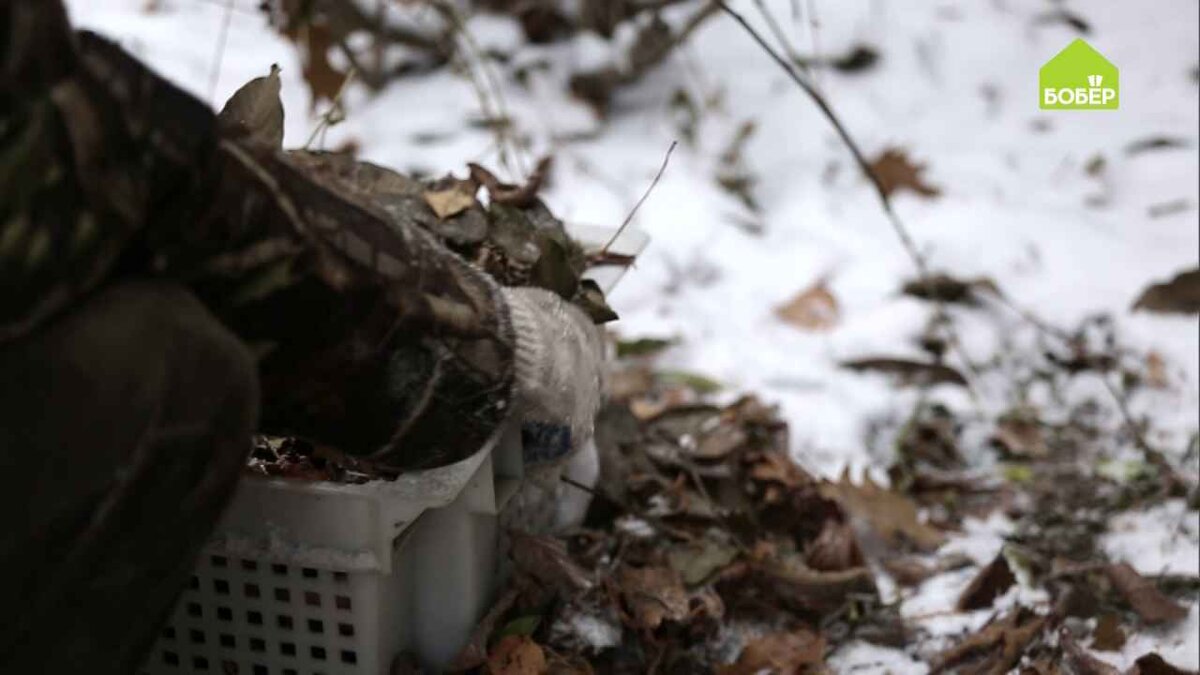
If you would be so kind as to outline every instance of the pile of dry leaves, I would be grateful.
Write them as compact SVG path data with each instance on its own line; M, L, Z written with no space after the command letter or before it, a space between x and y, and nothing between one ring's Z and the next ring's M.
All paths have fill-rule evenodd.
M604 469L585 527L557 539L511 532L512 580L458 659L458 671L506 675L610 673L821 673L833 653L854 639L902 649L928 662L931 672L999 674L1018 668L1029 675L1119 672L1088 651L1121 648L1129 631L1178 622L1188 614L1178 599L1195 599L1197 579L1146 577L1125 563L1107 560L1096 542L1112 512L1164 499L1176 489L1156 476L1120 485L1079 467L1092 433L1081 420L1055 426L1017 413L995 421L995 448L1027 471L987 477L967 467L959 449L961 425L943 406L923 405L897 434L892 489L864 479L821 480L806 470L789 455L788 428L774 409L749 396L719 407L705 401L716 384L694 375L659 371L653 365L654 354L672 343L661 339L620 343L623 367L612 377L612 402L603 412L596 431ZM950 641L935 639L881 598L877 581L907 589L943 572L972 565L971 560L938 552L967 516L980 516L999 510L1017 523L1016 533L993 562L979 569L948 613L997 609L983 628ZM1017 583L1045 589L1052 601L1026 605L996 601ZM1129 673L1183 673L1154 654L1146 654Z

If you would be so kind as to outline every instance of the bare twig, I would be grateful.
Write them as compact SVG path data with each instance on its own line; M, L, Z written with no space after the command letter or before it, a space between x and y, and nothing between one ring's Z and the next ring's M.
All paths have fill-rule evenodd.
M1122 395L1108 378L1107 373L1102 372L1098 374L1106 389L1113 399L1123 420L1125 427L1132 437L1135 444L1147 462L1159 470L1161 476L1169 486L1181 488L1185 491L1188 487L1187 483L1170 464L1162 453L1149 444L1144 435L1140 426L1130 410L1126 397Z
M1187 489L1188 483L1171 465L1164 455L1150 444L1137 421L1129 408L1127 397L1117 390L1105 372L1099 372L1099 377L1122 417L1123 425L1131 436L1135 445L1148 463L1158 469L1170 486ZM1034 312L1015 303L1002 293L998 292L991 294L997 301L1035 329L1039 335L1056 339L1069 347L1073 347L1074 339L1069 332L1052 324L1037 316Z
M757 9L790 61L797 66L803 68L810 79L815 77L813 71L805 65L805 61L801 58L784 32L779 22L766 4L765 0L754 0Z
M438 0L432 5L452 26L462 42L463 62L480 103L483 114L492 118L495 122L493 129L496 135L497 146L500 162L514 179L528 178L529 160L523 155L519 144L510 132L511 119L508 112L508 105L498 78L489 66L483 50L470 31L457 7L452 3L445 0Z
M677 145L677 141L673 141L667 151L662 164L648 188L634 206L620 226L610 239L599 252L602 255L608 252L608 249L616 242L633 219L635 215L654 189L665 172L670 160L672 154Z
M303 147L307 151L317 139L319 135L333 125L344 119L344 109L342 105L342 98L349 85L356 77L357 69L351 67L329 107L320 119Z
M773 48L757 30L739 13L729 7L724 0L713 0L723 11L741 25L750 36L787 75L816 105L833 127L874 189L884 212L893 230L916 267L920 279L924 282L931 276L927 263L907 229L894 209L886 189L858 146L824 96ZM944 304L940 299L935 301L935 316L944 326L950 343L958 354L973 377L978 377L979 373L972 359L967 355L947 312ZM968 388L974 393L975 387L968 382Z
M820 62L822 55L822 51L820 41L820 23L816 9L816 0L807 0L807 10L809 34L813 56L816 62ZM820 74L819 72L814 71L814 85L818 90L821 89Z
M209 89L209 99L211 104L215 106L217 102L215 98L221 69L234 9L234 0L226 0L223 17L213 61L210 72Z

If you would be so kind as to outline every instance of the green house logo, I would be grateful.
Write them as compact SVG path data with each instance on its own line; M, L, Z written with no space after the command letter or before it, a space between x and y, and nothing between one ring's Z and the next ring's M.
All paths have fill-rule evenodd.
M1082 39L1077 39L1042 66L1039 72L1039 108L1047 110L1116 110L1119 106L1119 69Z

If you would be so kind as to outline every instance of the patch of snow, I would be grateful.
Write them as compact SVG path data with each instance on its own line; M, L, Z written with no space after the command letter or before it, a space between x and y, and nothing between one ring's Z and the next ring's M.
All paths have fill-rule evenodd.
M1183 500L1173 500L1143 511L1123 513L1113 518L1101 545L1112 560L1128 563L1140 572L1147 575L1166 574L1200 575L1200 557L1197 553L1197 543L1200 539L1200 513L1188 509Z

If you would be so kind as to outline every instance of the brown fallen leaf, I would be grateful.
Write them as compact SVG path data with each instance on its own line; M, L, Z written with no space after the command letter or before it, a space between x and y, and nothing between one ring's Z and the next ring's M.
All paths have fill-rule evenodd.
M918 556L903 556L883 559L881 563L885 571L900 585L909 587L918 585L940 572L936 565L925 561Z
M1017 607L1005 615L987 624L981 629L935 657L931 666L930 675L949 671L962 675L1004 675L1019 662L1032 641L1041 633L1048 619L1035 614L1024 607Z
M268 75L252 79L236 91L228 100L216 119L222 133L234 138L249 138L277 149L281 148L284 134L284 111L280 98L281 84L278 65L272 64Z
M445 220L467 210L476 203L474 194L455 188L450 188L443 190L427 190L422 195L423 199L433 211L439 220Z
M908 359L885 357L874 357L842 361L839 366L858 372L878 372L892 376L902 385L928 386L939 384L953 384L963 386L967 385L967 379L956 370L943 364L913 361Z
M1152 350L1147 354L1144 375L1144 383L1150 388L1164 390L1170 388L1170 379L1167 372L1166 363L1164 359L1160 353Z
M309 87L311 95L311 105L314 109L321 100L334 101L346 80L347 74L335 68L329 61L328 54L337 44L331 29L323 22L312 21L300 27L295 27L285 32L301 48L303 56L302 74Z
M795 630L768 634L747 643L735 663L720 667L717 671L718 675L756 675L760 674L781 675L795 675L803 672L807 666L818 666L823 663L826 646L824 637L805 628Z
M960 611L967 611L991 607L996 598L1004 594L1017 581L1004 554L1000 552L993 561L980 570L960 596L955 607Z
M627 612L626 617L633 628L654 630L665 621L680 621L689 615L689 603L681 575L670 567L649 567L637 568L626 566L617 574L616 585Z
M1114 666L1093 656L1074 639L1069 630L1062 628L1059 632L1059 644L1062 649L1065 663L1073 675L1120 675L1120 670Z
M1000 295L998 287L990 277L978 277L970 279L960 279L944 273L940 273L906 282L902 288L903 294L926 300L974 305L979 302L981 293Z
M821 495L839 501L853 517L863 519L887 543L896 550L909 545L923 551L931 551L941 545L945 538L938 530L920 521L917 505L908 497L877 485L868 476L860 485L856 485L844 474L838 483L822 482Z
M1143 621L1149 624L1169 623L1181 620L1187 616L1187 610L1166 596L1150 581L1143 577L1132 567L1125 562L1106 566L1105 572L1110 582Z
M511 542L510 556L517 567L539 581L567 594L588 590L594 585L586 571L572 561L563 541L552 537L531 535L519 532L512 532L510 536Z
M501 182L492 172L480 165L473 163L468 164L471 178L488 190L490 200L494 203L521 208L532 206L535 202L538 194L548 177L552 162L552 158L548 156L539 160L533 172L522 187Z
M777 307L774 312L780 319L793 326L806 331L829 331L838 324L840 317L840 307L835 297L828 288L826 279L822 278L787 302Z
M877 588L870 570L864 567L832 572L823 572L811 569L791 558L781 560L777 558L748 564L745 568L746 578L741 581L755 583L770 594L771 598L796 611L828 614L843 608L849 599L856 596L873 596L877 594Z
M1038 15L1035 19L1036 23L1046 24L1061 23L1069 26L1082 34L1087 34L1091 32L1091 26L1086 20L1076 14L1064 9L1057 9Z
M914 164L909 158L907 151L897 148L887 148L871 162L869 168L879 182L885 194L889 196L901 189L909 189L924 197L935 197L941 194L940 189L927 184L921 175L927 167L923 164Z
M865 563L852 528L846 523L829 517L825 522L819 535L807 547L805 553L805 561L808 566L819 571L841 571L854 568L861 568Z
M1125 675L1197 675L1197 671L1180 668L1168 662L1157 653L1153 652L1139 657L1131 667L1127 670Z
M487 667L489 675L541 675L547 672L547 661L542 648L526 635L510 635L501 639L493 648L487 659Z
M1091 650L1117 652L1121 650L1127 639L1121 624L1120 615L1112 613L1101 616L1092 632Z
M738 557L738 549L730 543L718 541L711 537L706 537L698 541L686 543L672 548L667 552L667 560L671 567L679 572L684 582L690 586L701 584L714 574L733 562Z
M1143 310L1160 313L1174 313L1193 314L1200 313L1200 269L1192 269L1180 273L1168 281L1151 285L1138 298L1133 305L1133 310Z
M961 569L972 565L974 561L962 554L952 554L944 558L929 563L918 556L903 556L886 558L880 561L885 570L902 586L917 586L933 576L946 572Z
M693 458L704 461L714 461L724 459L747 442L749 437L741 426L728 424L722 424L703 434L698 440L694 449L689 453Z
M999 421L990 441L1007 457L1031 459L1041 459L1049 455L1049 449L1044 440L1041 422L1033 411L1018 411L1005 415Z
M1191 145L1188 140L1180 137L1156 136L1152 136L1133 141L1126 146L1126 152L1129 156L1133 156L1151 151L1166 150L1186 148Z
M812 484L815 480L789 457L779 452L763 452L747 458L753 462L750 471L750 477L757 481L777 483L787 488L793 489Z

